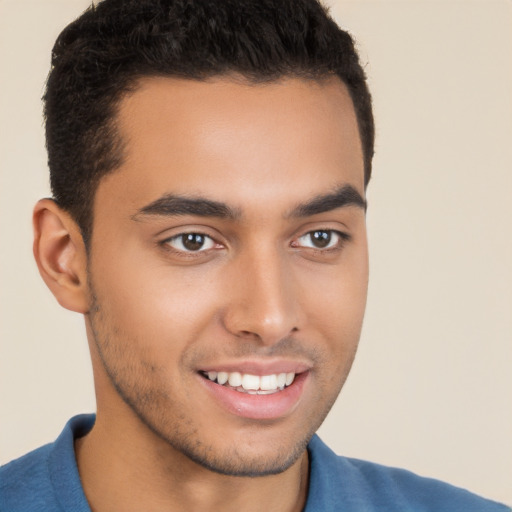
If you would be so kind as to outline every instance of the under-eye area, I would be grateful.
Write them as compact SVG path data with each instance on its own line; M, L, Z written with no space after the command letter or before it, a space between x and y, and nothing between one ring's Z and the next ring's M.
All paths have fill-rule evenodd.
M283 390L294 382L297 374L293 372L264 375L260 376L246 373L235 372L211 371L206 372L202 371L199 373L205 378L220 385L228 387L243 393L263 395L272 394Z

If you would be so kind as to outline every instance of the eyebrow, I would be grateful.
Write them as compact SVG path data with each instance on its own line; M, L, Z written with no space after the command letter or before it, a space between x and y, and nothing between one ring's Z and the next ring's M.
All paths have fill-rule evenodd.
M241 212L237 209L230 207L224 203L200 197L188 196L183 196L172 194L166 194L142 208L132 216L132 220L139 220L139 216L149 216L153 215L162 216L173 216L194 215L204 217L214 217L224 219L235 220L241 216Z
M200 197L166 194L140 209L132 216L132 220L138 220L144 216L178 216L191 215L203 217L212 217L231 220L236 220L242 217L241 209L228 206L224 203ZM342 207L355 206L366 210L367 204L359 192L352 185L343 185L331 193L319 195L306 202L299 204L284 216L288 218L297 218L306 217L334 210Z
M334 192L326 194L319 195L304 203L298 204L286 217L306 217L331 211L342 207L355 206L360 208L366 211L367 203L360 193L351 185L345 185L337 188Z

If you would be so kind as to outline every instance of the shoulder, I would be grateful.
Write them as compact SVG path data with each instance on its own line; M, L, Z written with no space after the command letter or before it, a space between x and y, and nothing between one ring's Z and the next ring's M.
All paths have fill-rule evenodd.
M310 480L310 490L306 512L337 510L342 505L346 511L357 510L388 512L410 511L419 512L510 512L511 509L503 505L480 497L465 490L434 479L421 477L409 471L336 455L316 435L309 444L309 449L311 471Z
M5 465L0 468L0 512L30 512L34 511L57 512L68 510L90 512L80 482L74 451L74 439L88 431L94 422L94 416L88 415L82 415L71 419L55 442L41 447Z
M52 445L46 445L25 455L5 465L0 468L0 511L37 510L47 510L52 496L50 476L48 470L48 460Z

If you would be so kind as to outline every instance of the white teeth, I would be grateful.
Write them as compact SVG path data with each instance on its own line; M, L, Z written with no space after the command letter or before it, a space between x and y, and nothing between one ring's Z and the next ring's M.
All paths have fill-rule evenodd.
M242 378L242 384L241 382L242 387L246 390L256 390L260 389L260 377L253 375L248 374L244 374Z
M239 372L234 372L229 374L229 377L228 381L230 386L233 387L238 387L242 385L242 376Z
M229 374L226 372L218 372L217 377L217 382L222 385L224 385L227 381L228 383Z
M267 376L262 376L260 379L260 386L259 386L261 390L275 390L277 387L277 376L275 375L265 375Z
M222 372L210 371L205 374L209 380L214 381L221 385L229 384L229 386L235 388L239 391L246 392L252 394L270 394L282 390L293 383L295 376L294 372L275 374L260 376L249 374L243 374L239 372Z
M286 373L281 373L277 375L277 384L278 388L284 388L284 387L286 383Z

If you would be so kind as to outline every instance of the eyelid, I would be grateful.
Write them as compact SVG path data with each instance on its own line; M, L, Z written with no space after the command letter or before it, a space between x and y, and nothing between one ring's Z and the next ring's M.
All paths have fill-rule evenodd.
M183 259L187 259L204 258L208 255L213 255L213 251L223 248L225 244L219 241L220 236L211 233L212 230L208 226L194 225L189 225L172 228L166 231L167 236L156 242L158 246L172 256ZM208 247L195 250L188 249L183 246L183 237L191 234L203 236L207 241ZM177 241L177 245L173 244L172 241Z
M317 228L315 229L311 229L294 239L292 246L296 248L300 248L311 249L317 251L325 252L339 249L347 242L351 240L351 235L345 232L341 231L337 229L329 228ZM328 246L324 247L317 247L299 244L298 241L309 236L309 237L318 232L325 232L335 235L334 243L330 242Z
M196 254L204 252L213 249L216 243L214 239L208 235L202 233L192 232L187 233L181 233L173 236L163 241L166 245L170 246L175 250L179 252L187 253L192 253ZM183 238L188 235L195 235L200 236L209 241L206 247L195 250L188 249L184 246L183 242ZM181 245L181 247L176 247L172 246L171 242L178 242L177 245Z
M204 256L214 250L226 247L225 242L219 242L219 237L208 233L209 227L198 225L192 225L190 226L182 226L171 230L175 232L156 243L165 250L182 257L197 257ZM352 236L348 233L330 226L326 226L314 227L310 225L308 229L304 226L299 235L294 237L291 241L290 246L295 249L302 249L322 253L335 252L341 249L345 243L351 240ZM325 232L329 233L333 239L326 247L317 247L312 243L311 245L303 242L306 237L310 237L316 232ZM183 246L183 237L191 234L203 236L206 241L208 247L202 247L196 250L188 249ZM177 241L177 246L171 242Z

